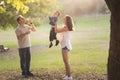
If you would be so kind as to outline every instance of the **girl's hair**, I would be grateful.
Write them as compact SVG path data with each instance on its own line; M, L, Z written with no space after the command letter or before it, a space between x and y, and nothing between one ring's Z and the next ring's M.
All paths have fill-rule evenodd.
M74 30L73 26L74 28L74 25L72 17L68 15L65 16L66 20L66 26L67 26L69 31L73 31Z

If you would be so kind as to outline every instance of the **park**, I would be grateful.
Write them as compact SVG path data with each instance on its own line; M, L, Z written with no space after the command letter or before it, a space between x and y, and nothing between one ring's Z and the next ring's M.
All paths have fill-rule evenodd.
M58 26L62 28L62 19L64 15L71 15L73 18L75 31L72 31L71 36L71 43L73 48L70 52L69 55L72 73L73 79L78 80L107 80L108 72L107 69L109 53L110 39L110 24L110 18L111 14L104 0L101 2L102 6L98 6L100 9L97 8L93 9L93 7L97 7L95 6L91 6L91 2L87 5L92 8L88 9L85 7L80 8L81 11L79 13L79 8L77 7L77 11L73 6L70 9L74 9L74 12L72 12L68 9L66 11L64 7L69 3L65 2L63 3L64 0L40 0L27 0L19 2L19 0L7 0L4 6L0 6L0 45L4 45L5 47L9 48L9 50L4 52L0 52L0 79L3 80L62 80L62 76L63 76L65 72L64 65L62 58L60 45L49 48L49 35L50 27L48 17L51 13L55 11L54 9L58 10L61 12L61 16L58 22ZM18 49L17 39L15 33L15 29L17 26L17 22L15 22L16 18L19 14L23 15L27 18L32 18L36 26L36 32L35 32L30 35L31 37L31 69L35 76L33 77L25 78L25 79L20 76L20 67ZM119 80L120 78L115 78L109 77L108 80ZM27 4L26 6L20 5L19 5L15 7L15 3ZM81 0L80 4L84 4L86 2L82 1ZM61 34L57 34L58 40ZM44 3L48 1L49 5ZM68 2L72 1L73 0L68 0ZM84 0L88 2L89 2L89 0ZM21 7L27 7L25 8L19 8ZM85 8L88 11L84 11ZM77 4L78 3L77 0L74 1L76 1ZM52 6L54 4L55 8ZM96 0L92 0L90 1L95 1ZM40 9L36 8L40 7ZM7 20L5 16L7 16ZM0 0L1 3L2 0ZM36 9L34 10L35 7ZM36 13L34 12L37 11Z

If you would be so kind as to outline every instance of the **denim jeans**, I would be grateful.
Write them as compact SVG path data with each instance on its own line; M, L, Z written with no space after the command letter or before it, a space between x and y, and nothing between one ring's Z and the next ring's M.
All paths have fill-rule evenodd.
M70 51L67 47L65 47L63 48L61 49L64 50Z
M27 74L29 72L30 66L30 61L31 57L30 52L30 47L25 47L27 48L19 48L19 52L20 60L20 65L22 72L22 74Z
M57 40L56 33L54 28L51 28L49 38L50 41Z

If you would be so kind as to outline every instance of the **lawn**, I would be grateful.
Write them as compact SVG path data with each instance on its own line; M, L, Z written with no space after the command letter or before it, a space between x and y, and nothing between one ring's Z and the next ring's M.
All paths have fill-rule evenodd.
M104 15L100 16L88 16L84 17L74 18L75 26L75 31L72 32L71 39L72 46L73 48L71 52L70 50L70 61L72 69L72 73L75 74L80 73L87 74L89 73L98 74L102 75L107 74L106 68L108 55L109 43L109 36L110 32L109 25L110 27L109 19L110 21L109 15ZM49 44L49 40L48 39L49 35L49 31L50 27L47 23L44 24L37 28L37 31L31 35L32 50L31 48L32 53L31 68L35 74L37 70L44 69L48 71L58 71L59 74L59 71L64 72L64 65L62 59L60 46L53 46L52 48L48 48ZM4 73L4 71L16 71L20 72L19 63L19 58L17 50L17 41L14 29L9 29L6 31L0 31L0 44L4 44L6 46L10 48L11 53L0 53L0 71ZM59 35L58 33L58 37L59 39ZM14 50L13 52L11 51Z

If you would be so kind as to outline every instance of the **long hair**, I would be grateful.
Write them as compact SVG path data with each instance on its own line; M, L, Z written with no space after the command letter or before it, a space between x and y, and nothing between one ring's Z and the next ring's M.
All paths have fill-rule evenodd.
M73 31L74 30L73 26L74 28L74 25L72 17L68 15L64 16L66 17L66 26L67 26L69 31Z

